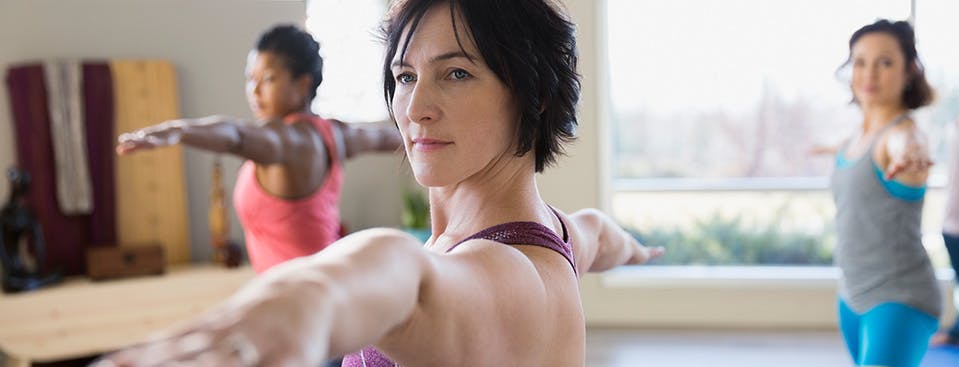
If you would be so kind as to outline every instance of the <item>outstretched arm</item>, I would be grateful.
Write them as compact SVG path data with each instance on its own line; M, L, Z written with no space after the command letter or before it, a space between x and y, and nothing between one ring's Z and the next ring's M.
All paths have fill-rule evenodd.
M578 310L576 286L567 263L551 250L527 246L506 246L486 240L474 240L463 244L453 252L442 254L426 251L414 237L396 230L372 229L347 236L318 254L284 263L257 277L226 302L175 333L106 357L104 365L122 366L191 365L233 365L304 366L317 365L329 356L345 355L372 343L398 360L414 365L435 361L436 356L419 352L429 347L450 360L449 352L464 351L462 335L468 335L473 344L503 350L518 343L556 334L561 330L554 321L557 316ZM503 365L507 356L493 354L468 357L489 359L481 365ZM524 354L534 361L542 357L543 349Z
M173 145L180 143L201 149L217 152L233 154L263 164L286 163L298 156L311 146L311 126L305 123L285 124L277 122L269 123L261 127L241 120L224 116L215 115L196 119L181 119L168 121L129 133L121 134L118 139L117 153L122 155L144 150Z
M569 217L575 225L579 233L582 244L579 248L583 253L576 257L581 269L591 272L601 272L622 265L632 265L641 264L661 256L664 252L663 247L647 247L642 245L630 234L625 231L606 214L596 209L585 209L573 213Z
M107 357L103 362L123 366L155 366L174 361L187 365L246 365L317 366L328 356L342 355L354 351L379 339L410 317L417 303L429 257L415 238L397 230L375 229L356 233L344 238L317 255L293 260L276 267L254 279L226 302L176 333Z
M336 128L341 132L345 145L345 158L349 159L358 155L370 152L394 152L403 147L403 141L398 129L395 126L378 123L354 123L350 124L344 123L338 120L331 120Z
M837 145L815 145L808 150L808 154L815 156L822 156L824 155L833 156L839 153L840 147Z

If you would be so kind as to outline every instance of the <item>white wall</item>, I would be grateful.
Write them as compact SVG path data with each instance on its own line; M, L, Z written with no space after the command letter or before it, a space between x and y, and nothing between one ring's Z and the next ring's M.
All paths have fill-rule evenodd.
M304 1L286 0L1 0L0 5L0 67L4 74L10 64L50 58L110 59L115 58L160 58L172 60L177 69L182 115L188 117L219 113L243 117L250 117L243 93L245 56L261 31L279 22L303 24L306 15ZM400 208L399 190L401 178L377 173L397 173L400 162L398 157L372 157L348 163L344 197L344 218L353 228L398 224ZM206 219L212 154L186 149L185 160L193 260L209 259L209 233ZM5 83L0 89L0 167L4 170L16 161L8 96ZM226 159L225 175L231 191L239 159ZM234 215L231 235L238 240L242 235ZM0 195L5 201L8 185L3 179L0 183Z

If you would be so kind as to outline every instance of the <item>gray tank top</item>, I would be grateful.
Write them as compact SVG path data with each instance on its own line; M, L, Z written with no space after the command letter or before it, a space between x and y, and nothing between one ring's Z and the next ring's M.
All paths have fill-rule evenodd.
M839 285L839 295L856 313L863 313L882 303L891 302L906 304L936 317L941 314L941 297L934 271L921 240L921 212L924 200L921 196L914 200L906 200L892 195L882 181L876 164L872 159L875 142L891 127L908 118L905 114L898 117L880 131L870 143L867 151L861 158L842 167L837 166L831 178L831 188L836 205L836 222L838 241L834 257L842 273ZM842 148L836 162L843 161L846 147Z

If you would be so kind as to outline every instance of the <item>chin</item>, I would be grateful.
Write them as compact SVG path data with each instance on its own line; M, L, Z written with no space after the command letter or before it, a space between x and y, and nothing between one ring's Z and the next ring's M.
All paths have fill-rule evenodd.
M415 165L412 169L414 177L418 184L424 187L439 187L446 186L450 184L449 178L437 173L438 170L420 166L418 169Z
M437 179L434 175L424 174L418 174L414 172L414 177L418 184L421 186L429 188L430 187L439 187L443 186L441 180Z

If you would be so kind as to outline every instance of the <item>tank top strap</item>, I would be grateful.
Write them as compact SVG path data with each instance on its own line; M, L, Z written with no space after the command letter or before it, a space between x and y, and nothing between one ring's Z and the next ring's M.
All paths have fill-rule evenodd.
M904 112L894 118L888 123L883 127L880 130L872 139L869 145L867 152L871 156L872 152L880 137L882 136L889 130L895 126L910 118L909 112Z
M562 218L556 210L550 208L560 221L563 233L561 237L551 229L539 223L526 221L504 223L492 226L466 238L450 248L447 252L451 251L461 244L471 240L484 239L508 245L527 245L543 247L559 253L568 261L573 268L574 272L578 275L574 256L570 242L567 228Z

